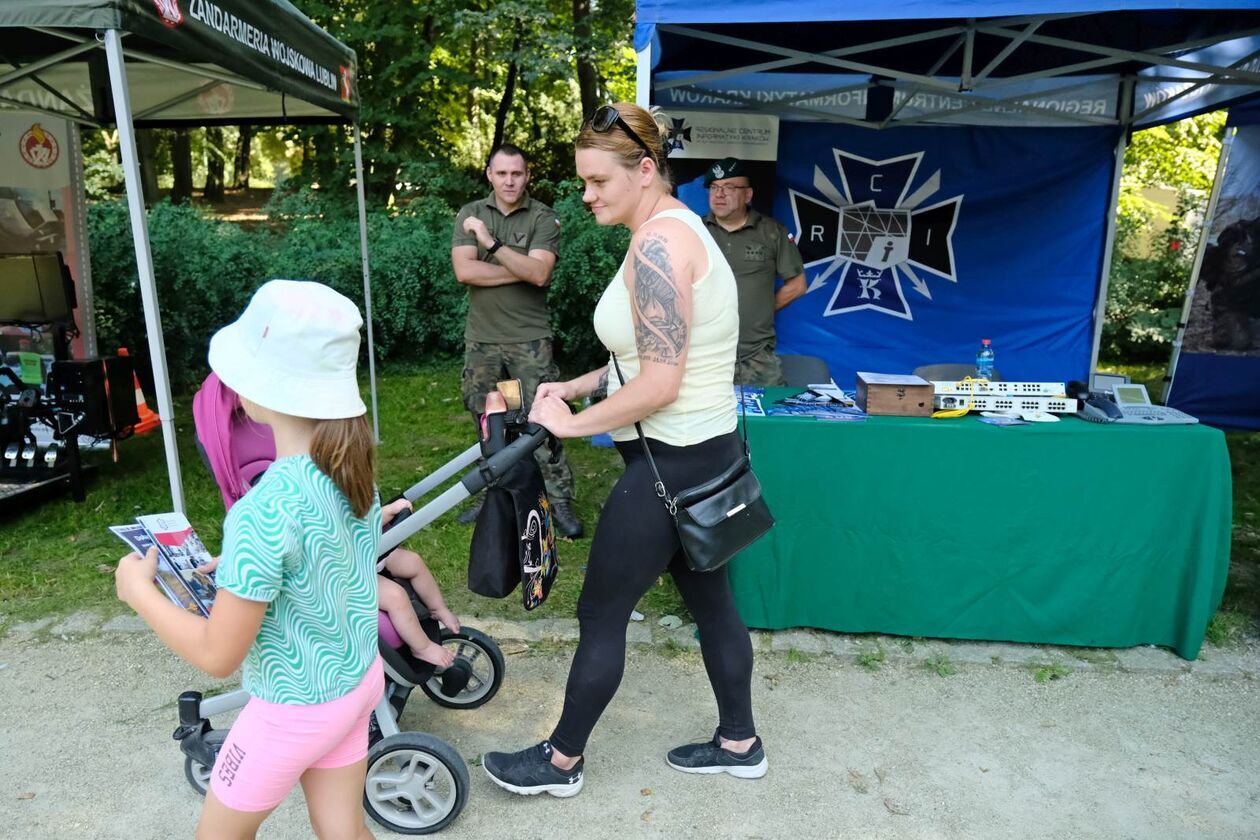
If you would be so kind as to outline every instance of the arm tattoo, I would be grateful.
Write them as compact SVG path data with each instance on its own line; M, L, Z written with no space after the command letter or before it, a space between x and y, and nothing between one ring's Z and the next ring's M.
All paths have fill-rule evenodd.
M606 393L609 381L609 373L606 369L599 379L593 392L602 393Z
M664 237L658 234L649 234L636 252L633 266L635 283L632 305L635 324L637 350L641 359L667 365L678 365L688 339L688 324L681 310L677 285Z

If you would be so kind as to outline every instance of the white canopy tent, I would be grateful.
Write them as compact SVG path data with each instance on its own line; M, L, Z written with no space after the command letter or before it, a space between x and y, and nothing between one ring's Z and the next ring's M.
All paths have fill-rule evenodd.
M51 0L41 3L0 2L0 108L36 111L89 127L117 126L158 408L161 418L173 510L185 508L171 392L141 185L135 133L136 127L248 124L353 123L356 175L373 425L379 440L372 321L372 309L355 54L323 31L285 0Z

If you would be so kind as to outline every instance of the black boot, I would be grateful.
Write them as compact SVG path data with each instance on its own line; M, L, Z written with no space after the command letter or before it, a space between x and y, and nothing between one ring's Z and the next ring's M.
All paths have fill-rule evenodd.
M553 504L553 515L557 533L561 536L569 538L576 538L581 537L584 531L583 526L571 507L571 500L565 499L558 499Z

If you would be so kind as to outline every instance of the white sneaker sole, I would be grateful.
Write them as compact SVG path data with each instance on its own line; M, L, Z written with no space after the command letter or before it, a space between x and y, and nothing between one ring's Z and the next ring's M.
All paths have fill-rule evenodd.
M573 784L562 784L533 787L523 787L510 784L495 777L486 767L486 773L490 780L500 787L515 794L528 796L546 793L559 798L567 798L577 795L582 789L584 782L584 774L578 778L577 782Z
M768 770L768 761L764 757L757 765L743 766L724 766L686 767L675 764L667 756L666 761L671 768L685 773L709 775L726 773L737 778L748 779L756 779L764 777Z

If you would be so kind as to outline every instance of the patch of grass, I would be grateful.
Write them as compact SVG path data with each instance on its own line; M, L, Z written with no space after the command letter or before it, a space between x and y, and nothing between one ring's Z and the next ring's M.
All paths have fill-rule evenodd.
M541 657L571 657L577 643L553 637L527 642L527 655Z
M677 658L691 655L696 652L681 643L671 636L667 636L664 641L664 645L662 651L666 657Z
M1060 663L1034 663L1028 665L1029 670L1033 673L1034 678L1037 683L1044 683L1059 680L1069 676L1072 672L1072 668Z
M814 658L809 654L798 650L794 648L790 648L786 655L787 663L791 665L796 664L804 664L809 662Z
M110 616L126 610L116 601L112 575L98 570L101 565L113 566L125 548L108 530L109 525L129 523L136 515L170 510L170 497L162 440L158 432L119 443L119 463L113 463L107 453L87 453L94 468L86 478L87 502L75 503L67 493L39 503L7 501L0 513L0 612L8 624L92 608ZM574 473L578 498L575 506L586 527L586 536L575 541L561 540L558 550L561 571L546 603L536 611L523 612L518 592L502 600L482 598L467 591L466 580L471 525L459 525L453 511L411 537L407 544L422 555L438 581L449 605L459 615L504 616L519 619L573 617L599 511L623 466L615 450L591 446L585 439L565 441L565 450ZM381 443L378 452L378 478L383 498L390 498L475 443L473 424L461 401L459 361L440 360L417 364L386 364L377 368ZM174 409L188 516L211 551L217 554L222 540L223 504L210 474L196 452L189 395L178 395ZM638 608L651 617L671 613L690 619L671 579L665 577L644 596Z
M1254 625L1254 620L1249 616L1231 609L1221 608L1210 621L1206 631L1206 640L1215 647L1224 647L1239 644L1246 632Z
M907 654L913 653L915 646L914 638L901 638L898 643L902 650Z
M872 672L880 670L882 664L886 661L887 655L882 646L877 646L875 650L868 650L860 652L857 657L858 664L867 670Z
M947 655L937 653L924 660L923 667L928 670L933 672L938 676L943 678L952 675L956 673L956 669Z

